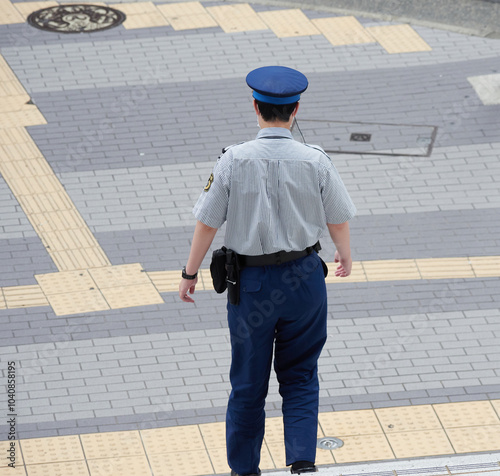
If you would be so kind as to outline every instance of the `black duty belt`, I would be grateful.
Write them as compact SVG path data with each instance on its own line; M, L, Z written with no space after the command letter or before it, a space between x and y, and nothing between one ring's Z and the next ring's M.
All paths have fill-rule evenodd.
M319 241L313 246L309 247L301 251L292 251L288 252L284 251L280 251L275 253L255 256L242 255L238 255L238 263L240 267L254 267L261 266L278 265L304 257L309 255L314 251L318 252L321 248Z

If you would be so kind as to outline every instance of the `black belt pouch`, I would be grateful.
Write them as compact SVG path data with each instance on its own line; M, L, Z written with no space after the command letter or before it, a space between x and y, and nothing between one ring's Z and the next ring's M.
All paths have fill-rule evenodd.
M227 285L226 256L226 247L221 247L223 248L213 251L211 264L210 265L210 270L212 278L214 288L217 293L223 293L227 289Z
M240 270L238 264L237 256L235 252L231 250L227 250L226 255L227 286L228 292L228 299L230 304L237 305L239 304L240 291L239 272Z
M320 258L320 259L323 269L325 279L328 275L328 267L327 265L321 257Z

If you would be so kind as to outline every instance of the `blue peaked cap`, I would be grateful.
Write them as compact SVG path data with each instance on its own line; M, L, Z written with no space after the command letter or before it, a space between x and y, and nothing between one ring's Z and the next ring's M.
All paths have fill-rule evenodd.
M305 75L291 68L280 66L267 66L258 68L252 71L247 75L246 80L247 84L253 91L253 96L256 100L267 103L279 105L297 102L300 98L300 94L306 90L308 86L308 81Z

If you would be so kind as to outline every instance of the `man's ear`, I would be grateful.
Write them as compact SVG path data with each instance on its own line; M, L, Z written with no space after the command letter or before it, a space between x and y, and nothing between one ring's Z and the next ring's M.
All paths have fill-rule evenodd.
M261 114L259 109L258 106L257 102L254 98L253 102L254 108L257 115L260 115Z
M295 116L297 114L299 107L300 103L298 101L296 105L296 106L293 112L293 116Z

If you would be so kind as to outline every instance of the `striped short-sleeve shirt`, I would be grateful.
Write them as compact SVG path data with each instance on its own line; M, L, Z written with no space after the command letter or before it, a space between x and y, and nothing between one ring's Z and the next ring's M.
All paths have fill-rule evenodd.
M248 255L259 255L283 251L302 250L316 243L324 232L327 223L338 224L346 222L355 215L356 209L332 161L321 148L300 143L294 140L289 130L282 128L265 128L260 131L255 140L232 146L220 157L204 190L201 194L193 210L195 217L208 226L219 229L227 220L225 242L226 246L238 253Z

